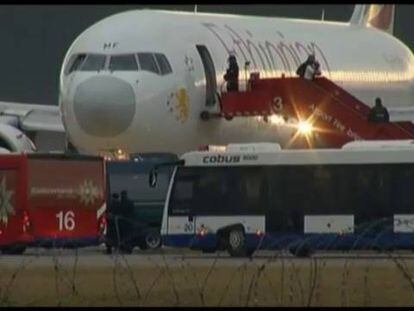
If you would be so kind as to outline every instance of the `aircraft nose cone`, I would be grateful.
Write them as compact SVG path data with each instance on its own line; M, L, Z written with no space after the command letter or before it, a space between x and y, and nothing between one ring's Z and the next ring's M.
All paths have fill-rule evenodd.
M135 98L134 91L131 85L115 77L93 77L79 84L76 89L74 97L74 113L79 125L83 131L90 135L102 137L111 137L119 135L127 129L131 123L135 114Z

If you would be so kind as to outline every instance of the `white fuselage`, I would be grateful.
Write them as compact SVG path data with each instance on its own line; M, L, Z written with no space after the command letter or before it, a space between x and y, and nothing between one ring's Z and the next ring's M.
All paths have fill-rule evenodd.
M60 82L60 105L66 132L72 144L82 152L91 153L107 152L119 149L129 152L169 151L181 154L204 144L218 144L265 141L283 143L289 136L286 128L261 121L256 117L202 121L199 114L204 110L217 111L218 105L206 108L206 76L197 45L206 46L213 60L217 83L217 92L223 90L223 76L225 72L229 53L236 54L240 70L240 80L248 76L244 69L245 61L251 62L248 71L259 71L261 77L280 77L283 72L287 76L294 75L297 67L313 52L321 65L322 75L332 80L368 105L372 105L375 97L381 97L386 106L410 106L414 101L414 58L410 50L394 37L373 28L354 26L343 23L242 16L142 10L137 10L111 16L92 26L79 36L71 46L64 60ZM99 71L75 71L68 74L67 69L73 55L93 53L109 55L116 55L140 52L163 53L169 61L172 69L172 74L160 75L143 70L133 71L111 71L106 68ZM134 107L128 104L133 96Z

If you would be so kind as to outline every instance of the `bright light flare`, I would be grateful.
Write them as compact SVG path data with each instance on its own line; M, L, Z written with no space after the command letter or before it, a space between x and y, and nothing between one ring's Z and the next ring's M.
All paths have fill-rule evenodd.
M118 149L116 150L114 155L117 160L126 160L130 157L129 156L126 152L121 149Z
M300 121L298 124L298 130L300 134L304 135L308 135L312 133L313 129L312 124L306 121Z
M197 234L202 237L208 234L209 231L208 228L207 228L203 226L202 226L197 230Z

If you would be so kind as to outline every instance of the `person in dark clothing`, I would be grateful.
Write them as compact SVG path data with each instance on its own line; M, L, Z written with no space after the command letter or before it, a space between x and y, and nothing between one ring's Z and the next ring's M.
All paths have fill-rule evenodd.
M132 201L128 197L127 191L123 190L121 193L120 207L119 211L120 221L119 221L121 241L121 245L127 245L132 238L134 229L133 216L134 205Z
M296 72L301 78L304 78L308 80L313 80L316 75L320 75L321 74L320 70L320 66L319 62L317 62L314 55L310 54L305 62L301 64L298 68Z
M382 102L380 98L376 98L375 101L375 106L372 108L368 117L368 121L373 122L379 123L382 122L389 122L389 114L387 109L382 104Z
M106 250L107 254L111 254L112 252L112 246L117 245L119 244L118 237L119 228L118 223L117 217L120 211L119 212L120 205L119 194L117 193L113 193L112 196L110 203L108 206L108 225L106 237Z
M224 79L227 83L227 91L229 92L233 92L231 91L237 92L239 88L239 82L238 84L239 74L239 69L236 58L234 55L230 55L228 59L229 66L227 70L226 69L226 74L224 75Z
M120 202L122 216L123 215L127 216L132 212L133 208L133 203L128 197L127 191L123 190L122 192L121 190L121 197Z

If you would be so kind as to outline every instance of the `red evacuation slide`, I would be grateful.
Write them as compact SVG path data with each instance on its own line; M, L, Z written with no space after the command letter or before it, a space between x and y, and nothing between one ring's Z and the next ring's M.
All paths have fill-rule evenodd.
M0 220L0 248L3 253L23 253L27 246L62 247L73 247L95 245L100 244L103 240L106 228L105 175L104 160L99 157L54 155L49 154L17 154L13 155L0 155L0 215L4 216Z
M258 116L281 115L286 119L293 118L310 121L318 134L327 145L327 147L339 147L348 142L356 140L414 139L414 124L410 122L399 122L373 123L368 121L369 106L365 104L326 78L319 77L311 81L299 77L291 78L272 78L260 79L257 74L253 74L249 81L247 91L221 93L221 116L228 119L239 116Z

